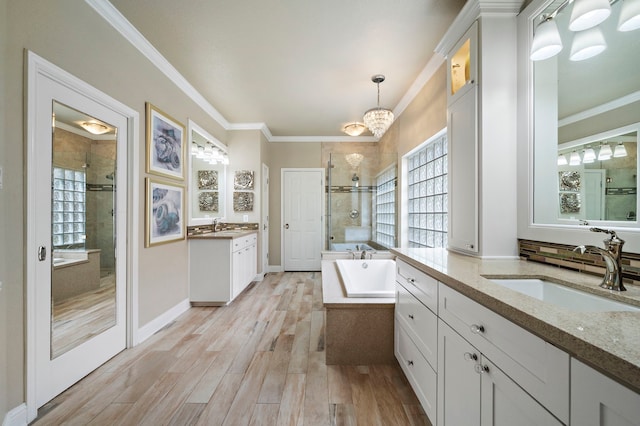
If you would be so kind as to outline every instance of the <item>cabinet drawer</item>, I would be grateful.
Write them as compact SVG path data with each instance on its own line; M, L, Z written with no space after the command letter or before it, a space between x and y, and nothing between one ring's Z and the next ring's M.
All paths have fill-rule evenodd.
M427 308L402 285L396 284L396 292L397 296L396 303L396 319L416 345L424 357L429 363L433 369L437 371L437 316Z
M396 259L397 271L396 280L414 295L419 300L432 311L437 314L438 304L438 281L401 260Z
M406 333L402 327L396 321L395 332L395 354L401 367L415 392L425 412L433 424L435 424L436 416L437 375Z
M533 396L562 421L567 423L569 411L569 355L538 337L454 290L441 283L439 287L439 316L473 345L496 364L509 376L524 389Z
M257 234L251 234L246 236L235 238L232 241L232 251L236 251L241 250L252 245L256 243L257 239Z

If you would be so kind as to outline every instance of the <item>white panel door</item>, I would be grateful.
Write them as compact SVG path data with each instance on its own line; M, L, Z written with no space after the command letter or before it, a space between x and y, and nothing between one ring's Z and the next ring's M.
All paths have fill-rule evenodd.
M107 96L31 54L29 58L28 141L27 166L28 171L27 224L27 397L30 420L34 417L35 410L85 376L126 347L126 329L127 213L127 160L128 118L119 111L129 110ZM108 179L113 180L114 208L108 213L114 217L114 254L117 259L114 288L112 281L105 285L100 277L100 289L91 291L97 294L115 293L107 307L95 307L94 316L101 318L105 316L112 320L91 332L68 349L56 350L57 339L57 320L59 284L68 284L72 281L53 281L56 263L53 259L52 216L53 169L53 148L52 121L62 122L62 116L56 116L52 119L55 108L61 105L93 117L116 128L117 166ZM94 321L88 317L67 320L79 333L93 325ZM81 295L62 300L76 310L80 310L78 298L86 294L84 289ZM72 283L76 287L86 282L87 278L83 273ZM57 250L78 254L78 250L60 250L61 245L56 245ZM121 182L116 190L115 182ZM66 200L64 204L76 204ZM91 234L87 228L85 236ZM104 313L113 312L112 316Z
M324 204L323 200L324 178L324 169L283 169L282 173L283 227L283 263L285 271L321 271L321 254L323 238L323 228Z

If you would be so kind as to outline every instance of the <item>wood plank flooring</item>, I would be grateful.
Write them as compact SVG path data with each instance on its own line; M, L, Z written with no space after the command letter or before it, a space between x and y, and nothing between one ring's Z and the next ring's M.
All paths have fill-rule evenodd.
M364 425L429 425L428 420L398 365L337 366L325 364L324 337L324 314L320 272L269 274L261 283L255 283L227 307L193 307L171 324L138 346L124 351L41 408L35 425Z

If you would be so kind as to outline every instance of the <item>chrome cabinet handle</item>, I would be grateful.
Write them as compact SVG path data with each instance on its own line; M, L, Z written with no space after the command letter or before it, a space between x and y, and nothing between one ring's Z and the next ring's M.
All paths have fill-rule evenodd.
M416 282L415 278L410 278L408 277L406 278L407 282L408 282L412 284L414 284Z
M413 314L409 314L408 317L413 320L414 319L414 315Z
M486 365L476 364L474 367L475 371L479 374L482 374L489 373L490 370L488 365Z
M411 360L410 360L406 363L410 366L413 366L414 364L415 363Z
M475 334L481 334L485 332L485 329L483 325L472 324L470 327L471 332Z
M477 361L478 359L478 358L477 354L473 353L466 352L465 354L464 352L464 359L468 361Z

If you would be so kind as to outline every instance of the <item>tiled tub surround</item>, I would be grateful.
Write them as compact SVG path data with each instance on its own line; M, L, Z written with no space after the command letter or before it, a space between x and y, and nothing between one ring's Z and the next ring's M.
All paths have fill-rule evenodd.
M323 301L326 313L325 332L326 365L355 365L392 364L396 362L393 350L394 334L394 317L395 297L387 298L367 298L347 297L342 285L337 267L334 260L322 260L322 277Z
M629 286L628 291L619 293L599 288L601 277L523 260L485 260L456 254L443 249L408 249L399 248L390 250L403 260L441 282L545 340L635 391L640 393L640 312L575 312L552 305L503 287L484 277L489 276L493 278L522 277L549 277L581 290L640 306L640 287Z
M597 275L601 277L605 274L605 263L601 255L589 252L584 254L572 251L576 246L520 239L519 242L519 257L529 260L571 269ZM640 285L640 254L622 252L623 279L625 284Z

